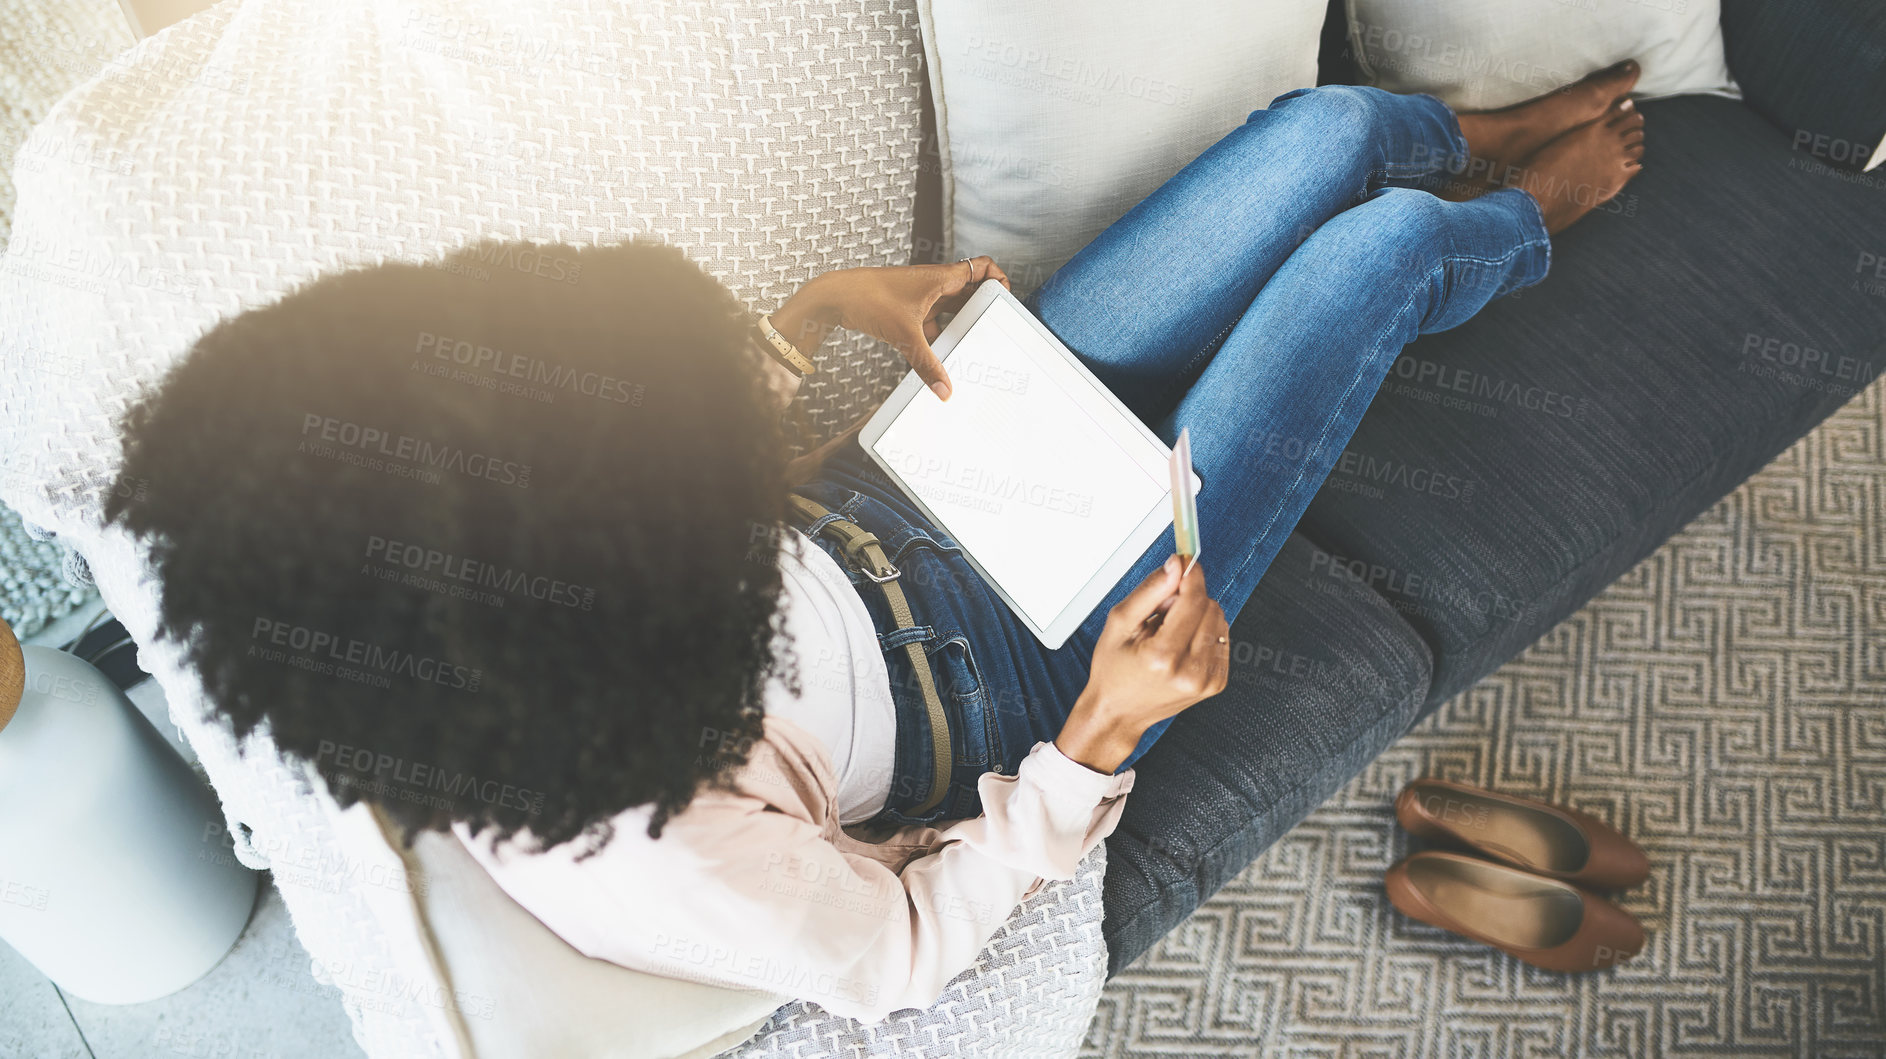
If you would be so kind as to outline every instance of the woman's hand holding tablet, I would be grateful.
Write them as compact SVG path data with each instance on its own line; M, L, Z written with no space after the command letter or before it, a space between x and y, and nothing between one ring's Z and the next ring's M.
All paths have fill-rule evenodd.
M806 282L779 310L771 314L773 326L804 352L818 349L832 326L871 335L892 345L939 398L948 400L953 388L941 360L929 344L941 334L938 315L959 312L982 280L994 280L1007 290L1010 280L990 257L984 256L947 264L853 268L824 273Z
M956 391L948 403L918 399L925 383L918 373L906 378L865 427L859 439L866 453L924 512L962 547L964 556L1048 648L1058 648L1173 522L1167 447L999 283L982 283L934 344L934 352L953 377Z

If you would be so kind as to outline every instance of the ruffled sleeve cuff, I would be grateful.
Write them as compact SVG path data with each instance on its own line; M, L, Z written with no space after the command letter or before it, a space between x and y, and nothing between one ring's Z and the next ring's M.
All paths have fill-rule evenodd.
M1126 793L1133 788L1135 772L1131 768L1117 774L1099 772L1066 756L1053 741L1041 741L1034 746L1017 774L1033 768L1040 780L1052 789L1070 797L1076 796L1090 804Z
M1037 742L1013 776L985 772L978 784L984 811L983 817L945 832L948 837L963 841L989 857L1039 877L1028 893L1033 894L1042 879L1072 879L1082 858L1113 831L1124 809L1125 796L1134 786L1135 772L1131 768L1118 774L1100 773L1065 756L1051 740Z

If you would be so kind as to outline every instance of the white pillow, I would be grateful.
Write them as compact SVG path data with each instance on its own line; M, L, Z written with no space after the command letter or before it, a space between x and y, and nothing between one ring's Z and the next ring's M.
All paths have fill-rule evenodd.
M1366 82L1396 93L1432 93L1459 110L1495 109L1536 97L1626 58L1636 58L1643 70L1632 95L1642 98L1689 93L1713 93L1740 97L1726 62L1717 0L1348 0L1349 39Z
M918 0L942 160L944 240L951 259L988 253L1009 273L1018 292L1032 289L1094 237L1191 160L1281 93L1316 84L1319 35L1327 10L1322 0L1198 0L1177 17L1170 6L1134 0L1092 0L1077 7L1006 0Z

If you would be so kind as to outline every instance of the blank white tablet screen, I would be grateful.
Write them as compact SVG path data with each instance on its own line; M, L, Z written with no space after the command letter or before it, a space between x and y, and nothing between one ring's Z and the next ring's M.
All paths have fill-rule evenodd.
M953 389L947 403L920 393L885 431L873 448L1039 628L1051 623L1151 511L1167 503L1168 474L1163 453L1113 415L1092 415L1097 389L1041 336L1010 301L996 299L944 358Z

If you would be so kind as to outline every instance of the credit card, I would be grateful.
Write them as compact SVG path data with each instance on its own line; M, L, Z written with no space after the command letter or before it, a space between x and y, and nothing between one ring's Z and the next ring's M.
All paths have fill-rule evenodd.
M1192 564L1197 561L1201 547L1194 480L1188 429L1182 429L1169 458L1174 519L1175 552L1186 559L1184 572L1188 574Z

